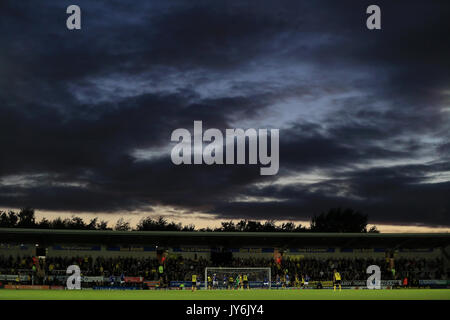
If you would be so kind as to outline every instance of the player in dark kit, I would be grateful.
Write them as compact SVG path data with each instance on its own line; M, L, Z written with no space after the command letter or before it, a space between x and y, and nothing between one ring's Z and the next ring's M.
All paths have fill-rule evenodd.
M219 285L219 282L216 274L214 272L212 279L212 288L214 289L218 289Z
M228 287L229 291L231 289L233 289L234 283L234 279L232 275L229 275L228 280Z

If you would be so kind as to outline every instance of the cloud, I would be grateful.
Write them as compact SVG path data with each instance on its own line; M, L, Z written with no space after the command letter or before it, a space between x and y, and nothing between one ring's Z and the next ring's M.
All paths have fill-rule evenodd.
M51 1L37 5L14 1L1 1L0 40L2 44L0 56L0 136L2 155L0 159L0 207L33 206L41 210L104 213L146 210L161 205L228 218L304 219L331 207L350 206L369 214L371 221L382 223L449 225L450 207L447 200L450 126L448 114L450 73L450 43L444 40L450 23L447 17L450 9L441 0L428 4L382 1L382 31L372 32L365 28L365 8L372 3L345 1L262 1L258 2L206 1L135 2L126 6L118 1L78 1L82 11L82 31L72 32L64 28L68 1ZM194 120L202 120L204 126L222 129L235 127L280 128L280 174L274 177L260 177L258 166L174 166L169 157L171 131L177 128L192 128Z

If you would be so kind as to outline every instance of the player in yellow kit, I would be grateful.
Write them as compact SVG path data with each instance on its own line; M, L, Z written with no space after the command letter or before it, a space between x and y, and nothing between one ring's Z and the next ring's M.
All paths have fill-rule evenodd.
M243 276L243 286L244 290L245 288L249 289L248 276L249 275L245 274Z
M198 275L194 274L192 276L192 292L196 290L197 280L197 276Z
M16 278L15 281L15 288L18 289L19 289L20 283L20 273L19 273Z
M207 285L209 290L213 289L212 288L213 280L212 282L212 277L208 275L207 278Z
M340 286L339 287L339 291L341 291L342 287L341 289L341 276L339 272L338 273L336 269L334 269L333 281L334 291L336 291L336 285Z
M298 275L296 272L295 277L294 285L298 290L300 287L300 280Z

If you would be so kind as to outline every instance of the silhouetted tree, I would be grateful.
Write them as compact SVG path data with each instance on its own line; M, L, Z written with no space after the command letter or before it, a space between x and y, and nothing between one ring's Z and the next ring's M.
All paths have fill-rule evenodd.
M111 230L111 228L108 228L108 222L103 220L101 221L97 224L97 229L100 230Z
M195 231L195 226L192 224L188 224L190 225L183 226L181 231Z
M67 220L68 219L64 220L62 218L58 217L56 218L50 222L51 229L68 229L68 225L66 224Z
M88 229L83 219L79 217L73 216L72 215L71 221L70 219L68 223L69 229L82 230Z
M254 221L248 220L250 221L246 221L245 231L248 232L261 232L262 228L262 224L258 221Z
M98 218L97 217L92 219L91 220L86 226L86 229L91 230L97 230L98 225L97 220L98 222Z
M367 232L368 216L361 213L352 209L347 209L335 208L330 210L312 218L310 230L313 232L349 232L358 233Z
M275 232L277 228L276 227L275 222L272 220L268 220L263 224L262 229L263 232Z
M130 223L126 221L122 218L120 218L116 223L114 230L119 231L130 231L131 229Z
M142 219L133 230L130 223L121 218L117 222L113 230L129 231L135 230L140 231L185 231L228 232L305 232L309 231L314 232L363 232L378 233L377 227L373 226L367 231L367 225L368 217L354 210L337 208L313 217L311 221L311 227L307 228L299 224L297 225L293 222L288 222L277 225L274 220L268 220L264 222L249 220L242 220L237 223L231 221L221 222L221 226L213 229L209 227L196 230L194 224L186 225L182 225L181 223L169 222L162 216L155 219L148 217ZM95 230L111 230L113 229L108 227L108 222L103 220L99 222L97 218L93 218L87 223L80 217L74 216L64 219L58 217L52 220L44 218L36 224L35 211L31 208L24 208L19 213L0 211L0 228L12 228L16 227L27 228L54 229Z
M22 228L31 228L36 227L35 216L35 214L34 209L26 207L28 208L22 208L18 215L18 218L17 227Z
M295 231L296 227L294 223L293 222L289 222L287 223L283 223L281 226L281 231L286 232L291 232Z
M48 229L52 228L52 222L44 217L37 225L36 227L40 229Z
M16 213L12 211L10 211L7 213L2 211L0 214L0 227L5 228L12 228L17 227L17 225L18 217Z
M234 223L235 222L230 221L228 222L221 222L221 225L222 227L216 231L233 232L237 231L236 227Z

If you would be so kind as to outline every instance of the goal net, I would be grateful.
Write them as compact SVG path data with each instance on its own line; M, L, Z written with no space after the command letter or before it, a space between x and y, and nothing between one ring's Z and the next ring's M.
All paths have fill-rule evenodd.
M224 289L232 287L236 288L236 278L244 280L247 279L249 286L253 288L271 288L271 268L265 267L235 268L237 267L206 267L204 277L204 288L207 289L211 287L215 289Z

